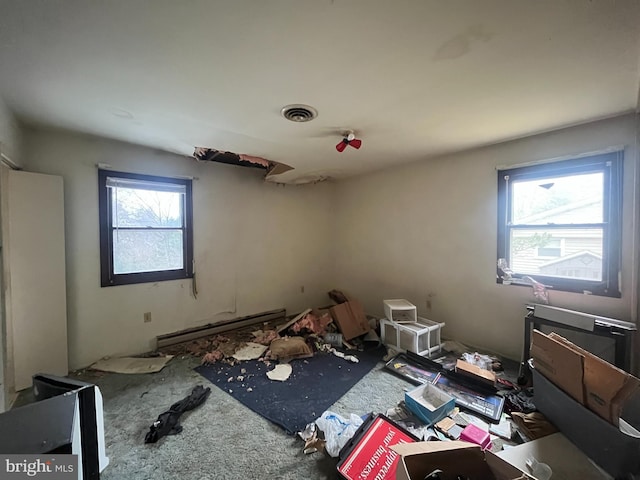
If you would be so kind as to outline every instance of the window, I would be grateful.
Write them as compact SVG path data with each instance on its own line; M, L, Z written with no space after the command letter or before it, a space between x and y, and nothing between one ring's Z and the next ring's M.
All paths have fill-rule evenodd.
M549 238L546 242L542 243L538 246L537 255L540 257L560 257L562 253L562 242L560 238Z
M100 255L101 259L101 286L109 286L189 278L193 276L192 217L192 186L190 180L99 170Z
M512 283L527 283L522 278L528 276L552 289L616 297L620 296L619 284L621 229L622 185L622 151L607 154L498 171L498 264L509 266ZM503 269L499 269L498 282L502 283L505 277Z

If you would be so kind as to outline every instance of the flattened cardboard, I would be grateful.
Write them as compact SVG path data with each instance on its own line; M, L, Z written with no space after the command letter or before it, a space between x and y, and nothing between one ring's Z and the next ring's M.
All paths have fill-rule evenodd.
M361 303L356 300L348 300L350 301L331 307L330 309L332 317L337 324L345 340L349 340L369 332L371 328L366 317Z
M551 338L537 330L534 330L530 352L537 370L581 404L585 404L584 395L583 376L584 354L568 348L561 342L556 339Z
M496 377L494 373L462 360L458 359L456 363L455 371L461 374L469 377L476 381L492 386L494 386Z
M576 345L555 333L551 333L548 337L561 343L568 349L584 357L583 377L585 397L585 406L614 425L618 425L621 412L626 402L634 393L640 389L640 380Z
M485 452L477 445L459 441L442 442L434 441L412 443L396 445L389 447L401 456L396 471L396 480L422 480L437 467L449 474L446 478L455 478L457 474L466 477L487 480L513 480L518 479L523 475L522 471L489 452Z

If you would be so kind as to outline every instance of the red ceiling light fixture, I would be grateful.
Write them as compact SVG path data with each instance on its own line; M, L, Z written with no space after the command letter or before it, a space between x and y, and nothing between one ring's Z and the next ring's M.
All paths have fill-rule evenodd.
M356 149L360 148L363 142L359 139L355 138L355 135L353 131L348 131L343 134L343 138L336 146L336 150L339 152L343 152L348 145Z

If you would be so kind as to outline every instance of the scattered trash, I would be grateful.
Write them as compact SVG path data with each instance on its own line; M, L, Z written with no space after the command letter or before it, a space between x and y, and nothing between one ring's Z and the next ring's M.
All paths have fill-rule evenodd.
M342 334L338 333L326 333L324 336L324 340L329 344L335 347L339 347L342 346L343 338Z
M302 337L296 337L286 337L277 339L272 342L270 348L271 358L276 359L285 359L305 358L313 356L313 352Z
M280 381L286 381L292 373L292 369L291 365L285 363L283 364L279 364L272 370L266 373L267 377L271 380Z
M311 309L306 309L306 310L302 312L293 318L289 321L282 325L277 328L278 333L280 333L284 331L299 320L303 318L306 315L311 312Z
M202 359L201 363L204 364L213 364L220 360L224 359L224 353L219 350L215 350L213 351L205 354Z
M279 338L278 332L274 330L269 330L265 331L254 332L255 340L254 338L255 343L258 343L266 346L270 345L273 340Z
M205 402L211 391L210 387L205 388L200 385L194 387L190 395L172 405L169 410L159 415L156 421L150 427L150 429L145 436L145 443L155 443L162 437L166 435L174 435L180 433L183 428L179 423L180 416L185 412L193 409Z
M324 450L326 441L317 437L317 425L314 423L309 423L303 431L298 432L298 434L305 442L303 450L303 454L310 454L319 451Z
M511 415L513 420L519 431L525 435L528 440L534 440L551 434L557 432L556 427L548 421L546 417L541 412L533 412L526 414L519 412L513 412Z
M306 330L313 334L320 335L324 334L329 324L333 322L331 315L327 312L314 312L312 311L303 316L302 318L293 324L291 328L294 333L299 333Z
M546 286L532 278L527 276L528 277L523 277L531 282L532 287L534 296L537 302L544 304L549 304L548 292Z
M315 423L324 434L325 442L325 448L328 454L333 457L338 457L340 450L353 436L359 427L363 422L362 418L355 414L351 414L348 420L335 413L326 410Z
M329 351L335 355L336 357L343 358L353 363L359 363L359 362L358 358L353 355L346 355L342 352L335 350L337 349L331 348Z
M462 359L466 362L476 366L482 369L490 371L492 370L493 359L487 355L481 354L477 352L473 353L466 353L466 352L462 354Z

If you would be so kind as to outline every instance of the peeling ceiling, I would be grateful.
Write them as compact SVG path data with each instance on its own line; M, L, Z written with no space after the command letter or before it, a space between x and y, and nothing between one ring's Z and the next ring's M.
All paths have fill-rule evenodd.
M0 0L0 96L24 123L80 131L192 156L197 146L268 159L294 168L274 177L286 183L304 183L307 179L343 178L391 166L572 125L638 109L640 41L640 2L636 0L216 0L113 0L106 2L79 0ZM306 123L288 122L280 113L283 106L298 103L310 105L319 111L316 119ZM338 152L335 147L348 129L362 139L362 148Z

